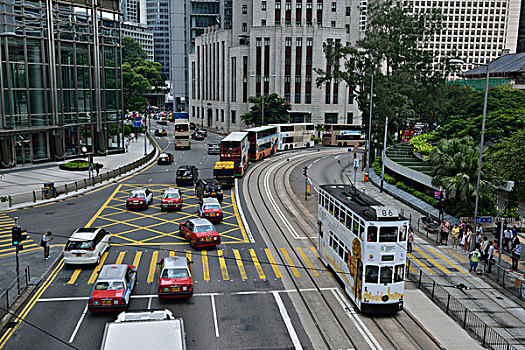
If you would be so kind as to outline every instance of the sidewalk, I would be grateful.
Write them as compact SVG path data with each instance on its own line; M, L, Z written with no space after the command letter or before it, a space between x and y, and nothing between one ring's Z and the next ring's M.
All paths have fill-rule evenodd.
M9 196L13 197L13 204L10 208L8 202L0 202L0 211L8 209L15 209L27 206L33 204L36 196L37 203L42 203L41 198L41 190L44 183L54 183L56 187L77 182L82 184L89 183L89 175L88 171L72 171L62 170L58 167L61 162L22 166L10 169L4 169L0 170L0 197ZM104 156L97 156L93 157L94 162L103 164L103 168L100 171L100 175L102 175L126 165L130 164L144 157L144 135L138 135L137 141L129 144L129 152ZM148 155L154 148L154 144L147 142L146 151ZM67 196L74 195L87 190L72 191L70 187ZM61 194L58 198L63 199L67 197ZM81 159L81 156L76 159Z
M525 302L491 280L475 274L464 273L468 270L468 253L458 249L454 249L450 246L436 246L434 234L427 238L423 228L418 232L417 220L426 215L424 209L430 205L423 203L420 207L421 211L415 210L412 206L417 207L422 201L385 182L383 187L391 191L399 200L385 193L381 193L379 188L373 184L363 182L363 171L357 171L357 180L355 186L377 200L386 205L397 207L403 215L412 219L411 224L416 234L415 249L419 248L426 251L427 247L434 251L452 261L456 261L457 266L466 271L449 275L445 274L440 275L434 274L428 276L455 298L466 308L473 313L505 339L509 340L516 349L525 349ZM430 312L420 312L421 323L436 323L436 315ZM369 177L380 182L380 178L371 170ZM510 263L510 259L507 255L503 260L504 264ZM463 290L457 288L461 283L469 289ZM431 212L438 213L436 208L428 208ZM440 331L429 326L432 333ZM352 180L354 173L352 168L349 175ZM406 205L407 201L411 203L411 207ZM347 177L343 181L348 182ZM489 236L489 240L494 238Z

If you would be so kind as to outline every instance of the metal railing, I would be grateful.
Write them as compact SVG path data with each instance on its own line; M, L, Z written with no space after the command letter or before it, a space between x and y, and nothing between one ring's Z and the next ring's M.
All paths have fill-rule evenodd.
M120 167L116 169L104 172L99 175L56 186L53 197L55 198L61 195L67 195L68 193L94 186L97 184L122 175L150 161L154 156L156 152L155 148L145 156L129 164ZM26 203L36 203L43 200L40 191L32 191L8 196L8 206L11 207L14 205Z
M415 282L420 290L421 290L439 307L449 316L454 320L474 338L480 341L482 346L489 349L500 350L513 350L517 349L515 345L521 345L518 339L514 345L501 335L495 330L489 326L479 317L475 313L471 311L428 275L424 274L423 271L416 266L410 264L410 260L407 260L407 278ZM410 273L410 270L417 271Z
M28 265L22 274L18 277L13 280L9 285L0 295L0 318L4 316L10 308L20 295L25 291L29 284L30 278L30 270Z

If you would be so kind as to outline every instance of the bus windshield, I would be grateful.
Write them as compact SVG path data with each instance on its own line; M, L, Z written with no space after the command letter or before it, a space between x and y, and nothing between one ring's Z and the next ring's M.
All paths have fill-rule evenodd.
M189 125L187 124L176 124L175 127L175 131L178 132L184 132L189 130Z
M379 242L396 242L397 240L398 232L398 228L396 227L380 227Z

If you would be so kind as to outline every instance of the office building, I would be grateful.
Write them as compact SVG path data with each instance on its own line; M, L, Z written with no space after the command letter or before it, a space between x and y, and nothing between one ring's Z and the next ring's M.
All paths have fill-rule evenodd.
M120 31L119 0L105 0L98 3L82 0L59 1L55 0L33 0L14 3L10 0L0 0L0 7L4 14L0 19L0 86L2 93L0 97L0 167L4 168L29 163L62 160L80 155L81 147L86 146L89 152L97 155L123 151L122 86Z
M122 21L125 22L129 22L136 23L140 22L140 9L139 0L120 0L122 16Z
M153 33L154 51L154 60L161 64L161 73L166 79L170 79L170 55L172 54L172 50L170 50L170 21L169 16L170 4L170 0L146 0L146 13L147 27L149 32ZM184 0L176 0L180 2Z
M140 44L147 57L147 60L154 61L154 44L153 33L147 30L147 26L141 23L131 22L122 22L122 36L129 37L133 39Z

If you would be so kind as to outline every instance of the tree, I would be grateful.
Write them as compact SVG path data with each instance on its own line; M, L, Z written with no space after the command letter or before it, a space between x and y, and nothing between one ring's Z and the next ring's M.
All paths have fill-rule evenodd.
M364 128L367 128L368 119L369 91L363 87L370 87L370 77L364 73L374 73L374 90L372 128L375 138L382 141L380 126L384 125L386 117L389 116L389 129L396 130L402 129L406 123L406 119L428 114L440 105L440 98L446 77L452 68L445 57L439 63L436 59L438 51L424 48L425 42L439 32L442 26L442 17L437 10L426 13L412 13L411 9L403 6L403 2L392 0L381 1L373 0L368 3L367 9L368 15L366 32L364 38L358 41L355 46L345 46L338 42L330 41L324 44L324 50L327 61L328 70L314 69L319 76L316 80L317 87L332 81L345 81L353 90L356 95L360 110L363 111Z
M284 98L278 97L279 96L275 93L261 97L256 97L250 96L248 101L252 104L249 112L241 116L242 121L247 125L262 125L263 123L262 107L264 102L264 125L275 123L286 123L290 121L289 111L291 110L291 105L286 102Z
M122 59L123 63L129 63L133 65L137 60L145 60L147 57L146 53L143 50L140 44L133 39L129 37L122 37Z
M487 104L487 112L490 112L503 109L513 109L522 108L525 104L525 94L521 91L508 85L502 85L489 89ZM482 111L484 99L484 91L479 91L469 98L465 103L464 110L462 114L470 117L474 117L482 115Z
M322 131L324 127L324 124L320 123L315 125L316 135L318 137L322 137Z
M141 96L143 94L152 88L148 80L143 76L135 71L128 62L122 65L123 84L124 108L131 111L135 110L142 110L150 104L147 99Z

